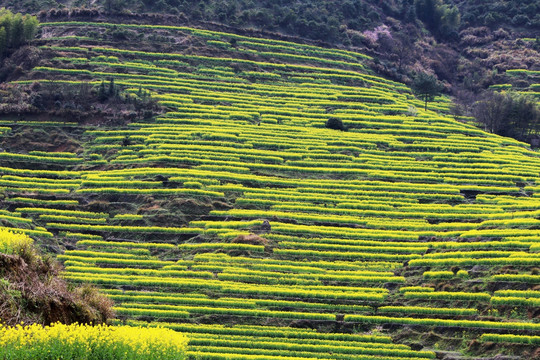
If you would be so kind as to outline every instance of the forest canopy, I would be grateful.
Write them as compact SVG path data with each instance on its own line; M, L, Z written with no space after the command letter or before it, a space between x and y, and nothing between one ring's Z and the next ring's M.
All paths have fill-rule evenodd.
M23 15L20 13L15 14L3 7L0 11L0 57L4 57L7 51L17 48L24 44L35 37L39 23L36 16L27 15Z

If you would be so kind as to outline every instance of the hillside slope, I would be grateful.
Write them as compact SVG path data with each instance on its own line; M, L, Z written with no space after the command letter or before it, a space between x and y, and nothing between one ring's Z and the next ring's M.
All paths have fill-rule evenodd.
M1 322L0 333L4 330L4 326L14 326L22 324L35 324L46 325L57 322L68 323L88 323L99 324L104 323L114 315L111 309L113 302L97 292L95 288L88 286L74 288L64 279L60 277L60 265L50 256L43 256L35 249L31 238L12 229L0 228L0 316ZM2 221L13 220L3 214Z
M456 358L464 353L487 357L502 351L525 359L537 357L539 280L540 157L523 143L493 135L448 116L449 100L440 97L426 110L405 85L374 76L364 63L370 58L359 53L184 27L68 22L42 24L41 58L3 90L23 95L18 103L26 117L1 119L0 185L4 196L1 213L3 226L20 230L38 239L64 262L67 280L97 283L116 303L115 310L127 324L158 323L188 333L191 359L395 359ZM111 115L105 107L126 106L150 96L167 110L153 119L135 111L105 121L62 118L84 104L71 102L74 94L103 99L91 110ZM59 117L42 119L39 106L47 93ZM325 127L331 123L342 124L346 132Z
M381 76L410 85L422 73L434 74L444 85L444 92L452 96L454 114L477 117L478 103L491 96L493 91L512 83L512 90L522 92L530 81L516 78L506 70L523 70L532 73L540 71L540 20L537 1L419 0L381 1L370 0L277 2L273 1L188 1L172 0L152 1L130 0L65 0L54 2L0 0L0 5L18 11L36 13L42 22L55 21L107 21L116 23L161 24L190 26L251 36L263 36L269 38L312 44L330 48L335 47L364 53L374 57L369 66ZM500 135L512 137L535 145L540 126L536 119L531 130L512 123L505 131L486 128ZM0 82L17 71L17 63L6 62L0 68ZM527 92L527 96L539 98L537 92ZM122 32L118 32L119 40L127 40Z

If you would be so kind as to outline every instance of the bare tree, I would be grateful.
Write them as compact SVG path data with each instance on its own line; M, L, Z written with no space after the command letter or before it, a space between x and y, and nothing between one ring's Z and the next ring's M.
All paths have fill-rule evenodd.
M481 100L473 104L473 114L479 122L483 124L486 130L500 135L513 137L520 140L525 140L528 135L538 132L539 128L540 111L535 99L525 94L520 94L512 92L501 93L497 92L486 92Z
M489 92L485 94L482 99L476 102L473 106L473 114L478 121L483 124L486 131L499 134L505 126L505 120L509 117L511 108L510 98L500 93Z

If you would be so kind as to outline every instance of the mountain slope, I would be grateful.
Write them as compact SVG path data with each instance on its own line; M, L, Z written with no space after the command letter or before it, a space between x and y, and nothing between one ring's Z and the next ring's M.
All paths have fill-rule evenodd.
M352 52L184 27L68 22L42 24L41 52L46 56L9 86L29 94L58 93L57 110L73 108L67 95L86 93L86 99L101 98L103 107L133 103L150 96L167 110L153 119L137 113L99 122L81 120L81 125L62 117L43 124L38 117L1 120L4 143L17 144L16 139L38 127L73 139L74 153L53 145L57 151L23 153L13 146L0 153L4 225L20 229L49 245L57 241L65 249L58 257L66 264L66 279L97 283L116 303L115 310L127 323L158 322L189 334L192 359L339 359L456 357L445 350L462 350L488 357L502 349L485 342L502 342L507 353L532 358L538 338L538 233L540 157L523 143L484 132L447 115L450 101L439 97L426 111L406 86L374 75L364 64L370 57ZM341 123L348 132L326 128L331 123ZM36 111L30 95L24 108Z

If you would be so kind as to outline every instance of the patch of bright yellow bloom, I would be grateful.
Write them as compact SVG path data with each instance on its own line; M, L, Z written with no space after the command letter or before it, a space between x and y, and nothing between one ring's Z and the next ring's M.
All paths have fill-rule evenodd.
M13 232L9 229L5 228L0 228L0 253L12 255L13 254L18 254L25 248L32 244L33 240L25 234L21 233Z
M28 360L32 359L49 360L65 359L84 360L104 359L127 360L140 360L184 359L184 352L187 346L188 339L182 334L169 329L159 328L147 328L124 326L111 326L101 325L95 326L74 324L68 325L57 323L46 327L36 324L25 326L5 327L0 325L0 359L11 360Z

